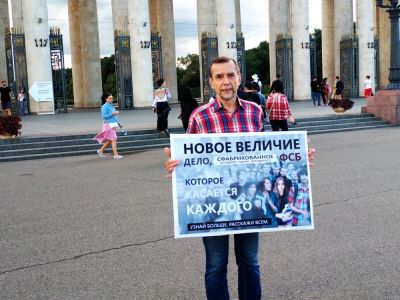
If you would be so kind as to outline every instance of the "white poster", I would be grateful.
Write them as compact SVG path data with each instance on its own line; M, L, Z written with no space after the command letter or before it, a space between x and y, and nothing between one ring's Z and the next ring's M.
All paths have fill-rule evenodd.
M310 174L308 159L307 133L302 131L285 132L239 133L215 134L171 134L171 157L180 161L173 173L172 181L173 191L174 225L175 238L195 237L257 232L310 229L314 228Z
M38 102L45 101L54 101L53 88L53 83L51 82L44 81L42 82L34 82L29 90L29 94L33 97L34 100Z

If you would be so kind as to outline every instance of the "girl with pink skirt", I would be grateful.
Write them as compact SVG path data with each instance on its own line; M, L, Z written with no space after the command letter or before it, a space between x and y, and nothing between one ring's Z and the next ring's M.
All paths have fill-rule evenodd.
M116 116L118 112L112 104L113 100L113 96L107 92L102 96L102 100L104 103L101 108L103 123L102 131L97 134L97 135L92 139L98 141L101 145L104 141L104 143L101 148L97 150L97 154L102 158L106 158L104 151L111 143L113 154L114 159L122 159L124 156L119 155L117 149L117 140L116 127L118 127L118 120Z

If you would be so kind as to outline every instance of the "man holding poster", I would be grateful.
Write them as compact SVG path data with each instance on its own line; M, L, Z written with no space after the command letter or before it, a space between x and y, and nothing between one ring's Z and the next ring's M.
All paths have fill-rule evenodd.
M202 106L196 109L191 116L187 133L192 134L260 132L264 130L262 112L259 106L253 103L246 101L237 98L237 90L241 80L239 68L236 61L226 57L218 57L212 62L209 69L209 81L216 94L215 101ZM259 238L257 232L246 233L234 235L236 261L238 266L238 289L239 299L261 299L260 272L258 258L258 248ZM229 299L227 279L227 271L229 248L229 234L214 236L203 236L203 242L206 254L206 262L205 283L207 299ZM171 158L171 151L166 147L165 151L169 159L165 162L165 167L170 175L180 162ZM255 184L248 182L246 186L247 198L253 198L255 190ZM313 160L314 150L309 151L309 159ZM258 208L258 200L254 198L255 202Z

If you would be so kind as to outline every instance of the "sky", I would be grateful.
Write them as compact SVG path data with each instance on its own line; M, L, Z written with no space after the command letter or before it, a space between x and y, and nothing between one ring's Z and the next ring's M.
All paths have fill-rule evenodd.
M175 43L180 46L176 48L176 57L186 56L189 52L198 54L196 0L174 0ZM250 49L258 46L260 42L268 40L268 0L241 0L242 31L245 39L246 49ZM70 44L68 26L68 19L67 0L47 0L48 5L49 27L56 26L60 28L64 38L64 45L65 61L66 67L71 67L70 50ZM97 0L99 26L100 46L100 52L102 57L109 56L114 53L113 32L112 25L111 0ZM309 0L310 14L310 31L313 32L315 28L321 28L322 24L321 15L321 0Z

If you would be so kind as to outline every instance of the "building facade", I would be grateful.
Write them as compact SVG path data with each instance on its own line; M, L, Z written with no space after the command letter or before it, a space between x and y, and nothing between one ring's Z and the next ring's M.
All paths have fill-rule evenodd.
M322 0L322 77L326 77L331 85L335 75L345 78L352 87L352 93L356 96L362 96L364 78L368 74L377 84L376 88L383 88L387 83L390 52L390 21L384 10L377 10L374 0ZM129 37L130 61L129 68L124 70L131 79L131 96L133 103L132 108L150 107L152 101L155 76L164 76L173 96L173 101L177 102L177 89L173 0L112 0L113 28L117 36L122 34ZM310 39L309 26L309 0L269 0L269 28L265 35L265 39L269 34L270 72L271 81L279 72L286 81L293 100L297 101L310 99L310 82L313 71L313 44ZM48 17L46 0L23 1L13 0L9 8L7 0L0 0L0 78L9 80L11 85L18 86L22 84L10 75L10 67L15 74L16 65L10 66L7 59L7 34L19 32L24 33L26 62L27 90L34 84L39 82L53 82L51 68ZM74 93L74 105L78 108L99 107L102 90L99 39L99 32L96 0L68 0L68 14L71 50ZM236 59L245 64L242 56L239 51L239 45L245 46L241 29L240 0L197 0L198 36L201 72L201 87L203 99L206 91L210 93L206 80L207 65L214 55L225 55ZM30 97L31 113L52 113L56 109L53 101L44 101L37 103ZM353 1L355 1L357 19L353 21ZM11 10L13 28L10 29L9 11Z

